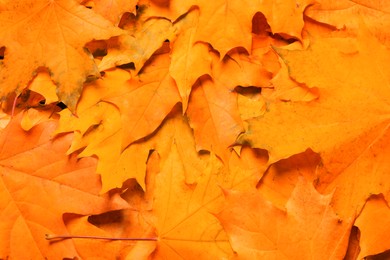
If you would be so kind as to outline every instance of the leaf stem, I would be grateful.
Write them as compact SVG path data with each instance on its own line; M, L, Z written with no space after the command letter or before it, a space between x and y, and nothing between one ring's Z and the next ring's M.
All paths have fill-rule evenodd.
M45 234L45 236L46 240L50 240L69 239L75 238L84 239L93 239L112 240L118 240L137 241L156 241L159 239L157 238L151 237L153 238L126 238L124 237L120 238L108 237L96 236L92 236L72 235L61 235L49 234Z

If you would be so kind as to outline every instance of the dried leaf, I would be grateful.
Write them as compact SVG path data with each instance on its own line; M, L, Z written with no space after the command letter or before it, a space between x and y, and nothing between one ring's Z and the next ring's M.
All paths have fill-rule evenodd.
M318 194L310 183L301 178L298 182L296 187L286 206L286 211L277 208L263 198L257 191L249 190L243 192L231 190L225 191L227 202L226 207L218 216L229 236L233 248L239 259L294 259L298 257L302 259L341 259L345 253L345 247L348 243L348 235L351 226L347 221L339 219L330 206L331 195L325 196Z
M12 92L19 94L31 79L33 75L39 67L46 67L51 71L53 79L57 85L59 99L74 111L78 99L81 91L83 82L90 76L99 77L98 71L90 54L86 52L83 48L86 43L94 39L106 39L121 34L121 30L113 26L106 20L74 1L62 0L53 1L45 0L33 1L19 0L17 1L7 1L6 8L0 14L1 25L0 32L1 46L5 46L5 55L3 65L0 71L1 82L0 95L3 99Z
M70 156L64 155L72 139L71 134L61 136L53 140L50 136L56 127L56 121L47 121L36 126L27 132L19 127L21 115L17 115L10 123L0 136L0 147L2 147L0 154L1 168L1 188L0 213L3 217L0 228L1 243L0 250L0 257L4 259L10 258L15 259L27 258L32 259L66 257L70 258L78 256L73 244L69 240L62 243L50 244L44 239L46 233L57 234L68 234L62 219L62 214L66 212L81 214L97 214L110 210L124 208L127 204L119 197L99 196L101 186L99 177L95 174L96 160L92 158L78 160L76 155Z

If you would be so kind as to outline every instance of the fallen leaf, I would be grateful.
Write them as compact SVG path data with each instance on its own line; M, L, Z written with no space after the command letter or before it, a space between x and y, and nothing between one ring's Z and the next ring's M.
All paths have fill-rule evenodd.
M390 247L389 243L390 239L389 235L390 223L389 221L390 217L390 209L388 205L386 200L381 196L371 196L367 201L362 211L356 221L354 225L359 228L360 232L360 253L357 259L362 259L372 255L376 255L386 251Z
M51 71L53 80L57 85L59 99L74 111L83 84L89 76L99 77L100 76L91 56L83 48L86 43L94 39L106 39L123 33L120 29L113 26L106 20L74 1L59 0L55 1L44 0L34 1L19 0L17 1L7 1L6 8L0 15L1 24L0 29L1 46L5 46L5 55L0 75L2 79L0 95L3 99L14 91L19 95L33 77L32 76L39 67L45 67Z
M266 87L270 85L270 81L274 74L266 69L260 60L248 55L244 52L237 49L233 50L220 61L216 55L213 55L212 73L213 79L219 81L220 84L231 90L238 86L249 87L253 86L256 87Z
M199 6L200 12L198 28L199 28L196 33L196 41L201 41L210 43L220 54L221 59L232 49L238 47L242 47L247 50L251 50L251 33L252 17L257 11L257 5L250 0L242 1L221 0L213 1L204 1L198 1L197 5Z
M150 17L164 17L168 19L173 22L175 21L182 15L189 11L191 7L197 4L197 0L189 0L185 1L177 0L140 0L138 4L144 13L145 17L149 18Z
M225 191L227 203L225 209L217 215L229 236L233 249L237 254L237 258L242 259L297 259L298 255L300 259L342 259L345 253L345 248L348 243L348 236L351 226L350 222L340 219L334 212L330 204L333 195L322 195L317 192L312 185L303 178L300 178L294 191L287 204L285 211L277 208L271 203L266 200L255 190L239 191L229 190Z
M221 258L225 258L232 254L231 249L225 233L216 217L209 212L212 211L217 198L220 197L221 192L217 186L213 187L208 185L210 178L213 178L214 166L210 166L197 181L196 187L185 184L184 167L180 159L176 144L172 143L171 153L161 169L154 177L155 182L153 191L153 209L152 213L155 217L154 225L159 239L156 250L153 255L154 258L176 259L181 258L191 258L196 257L200 259Z
M367 28L377 39L388 47L390 46L390 36L386 29L390 24L390 7L389 3L385 1L359 0L350 1L348 0L335 1L327 0L320 0L308 8L305 13L309 17L315 20L335 27L339 29L347 30L355 35L360 31L362 21Z
M152 133L161 123L173 108L180 100L180 97L174 80L169 74L169 69L170 61L169 54L164 51L162 54L155 54L149 62L148 66L144 68L137 78L131 79L120 88L117 93L111 94L102 99L116 105L121 113L122 125L127 127L123 129L123 133L122 150L133 142L142 138Z
M308 150L302 153L294 155L286 159L283 159L271 165L266 171L261 179L257 184L257 188L262 197L268 201L272 202L273 205L278 208L283 209L291 196L300 178L304 177L308 182L315 183L317 177L316 172L317 167L319 167L321 160L320 156L312 151Z
M166 19L160 18L152 18L145 20L141 12L141 16L136 16L127 29L127 33L120 36L115 40L110 41L107 50L108 53L103 58L99 65L99 70L102 71L118 66L130 63L134 64L136 74L141 70L145 63L153 54L157 50L162 46L164 41L173 38L172 23Z
M237 137L243 130L243 128L237 105L237 97L236 93L230 91L216 81L208 77L201 77L198 81L192 92L189 105L187 112L190 121L190 126L194 129L194 133L197 146L197 150L202 150L215 151L216 154L221 157L224 162L228 161L230 154L229 147L234 144Z
M107 0L109 1L103 0L93 0L94 4L93 10L101 15L114 24L118 24L120 20L122 15L126 12L134 12L136 8L137 1L135 0Z
M145 165L149 148L144 149L132 158L133 154L138 152L135 145L125 150L130 144L145 137L155 131L180 98L174 80L168 75L169 58L167 52L156 56L137 78L131 78L129 73L119 69L109 72L100 80L86 86L77 108L78 118L67 111L61 112L60 128L55 133L77 131L69 153L87 147L79 156L88 156L95 155L99 157L99 162L97 170L102 176L103 187L102 192L121 187L123 181L135 177L144 189L144 183ZM133 169L130 175L128 169Z
M179 90L182 101L183 112L187 111L188 101L192 88L192 87L198 78L203 75L211 74L211 58L209 54L209 48L206 44L195 41L195 35L198 28L199 9L195 9L190 11L187 15L177 22L174 26L183 31L183 33L179 33L177 37L172 43L171 56L171 64L169 70L170 74L175 80Z
M352 216L359 211L370 194L375 194L383 192L388 196L387 187L382 180L389 169L389 164L385 163L389 152L389 115L388 92L390 76L384 65L390 62L388 49L382 45L366 31L362 30L359 38L323 38L319 41L312 39L309 49L292 51L278 49L279 53L287 64L292 78L298 82L305 83L309 88L318 87L320 98L307 103L301 102L278 102L270 103L264 116L249 120L249 129L246 134L241 137L241 141L248 142L255 147L269 150L270 156L270 161L274 162L301 152L309 148L320 154L324 166L319 169L317 187L321 192L328 193L337 188L335 192L335 208L338 214L345 216ZM372 49L377 50L373 54Z
M92 158L77 159L76 155L68 156L64 154L72 139L71 133L51 140L51 135L56 127L56 121L47 121L36 126L29 131L22 130L19 125L21 118L21 114L14 118L0 136L0 144L2 148L0 153L1 169L1 194L0 211L2 222L0 228L1 243L0 250L0 258L20 259L24 258L33 259L65 257L71 258L79 255L70 240L52 244L45 240L45 234L68 234L62 219L63 213L67 212L88 215L126 207L128 205L121 198L116 195L112 197L99 195L101 185L99 177L95 174L96 160Z

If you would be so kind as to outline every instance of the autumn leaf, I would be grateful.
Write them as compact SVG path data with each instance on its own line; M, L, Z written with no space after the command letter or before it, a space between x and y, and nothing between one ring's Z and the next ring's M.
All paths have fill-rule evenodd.
M109 1L103 0L94 0L94 5L93 10L99 14L100 14L115 25L118 24L122 16L125 12L134 12L136 8L136 5L137 1L133 0L130 1L126 0L107 0Z
M388 220L390 216L390 212L389 207L386 200L381 196L371 196L367 201L364 207L362 212L356 220L355 225L359 228L360 232L360 244L361 250L358 258L361 259L372 255L376 255L386 251L389 247L388 243L389 239L388 236L389 224ZM377 241L381 241L380 243Z
M304 83L309 87L318 87L320 98L309 103L291 102L276 102L269 105L263 117L249 120L249 129L246 134L241 137L241 141L247 141L255 147L266 149L270 152L270 161L274 162L310 148L319 153L323 159L324 168L317 184L323 192L330 192L337 186L335 197L338 214L352 214L361 207L370 194L384 192L388 189L380 185L382 179L388 171L388 164L384 163L389 150L388 141L388 125L389 121L387 96L389 84L389 73L382 64L388 64L388 50L382 45L369 35L367 31L363 31L359 38L322 38L320 42L313 38L308 49L292 51L277 49L289 68L290 74L295 81ZM359 188L350 182L351 178L360 184ZM375 54L371 53L372 48L376 50ZM368 64L377 64L372 67Z
M150 147L143 149L136 145L126 149L130 144L152 133L158 127L174 106L180 100L175 83L168 73L169 58L167 53L155 55L147 68L136 78L131 78L128 72L121 70L110 71L100 80L86 86L77 108L78 117L65 110L61 114L61 124L56 133L77 131L69 153L87 147L79 156L90 156L95 155L99 157L98 172L102 175L103 193L113 188L121 187L121 183L134 176L144 189L145 164ZM133 169L132 174L128 174L129 169Z
M221 62L214 56L213 63L212 75L214 79L219 81L221 85L222 85L231 90L238 86L247 87L265 87L269 86L274 73L264 66L263 65L260 59L248 55L244 52L237 49L238 50L232 50L229 54L225 56Z
M262 12L266 17L273 33L282 33L288 36L300 39L303 26L303 12L307 6L314 2L310 0L277 2L271 1L238 1L220 0L211 2L205 1L199 1L198 5L202 12L199 21L199 29L197 35L197 40L209 42L220 54L222 59L228 51L236 47L242 47L249 51L251 48L251 29L253 16L258 12Z
M309 182L315 182L317 177L316 174L316 170L319 166L321 162L321 159L319 155L310 150L308 150L302 153L294 155L286 159L281 160L271 165L266 171L262 179L258 182L256 186L259 193L265 199L270 202L276 207L280 209L284 209L286 204L290 198L300 178L304 177Z
M175 144L173 143L170 155L159 172L155 175L153 210L153 214L157 217L155 223L156 228L159 239L154 257L157 258L186 258L196 256L202 259L228 257L231 253L231 249L225 234L217 219L209 212L213 207L215 192L220 193L216 187L208 187L207 184L212 176L213 169L211 165L197 181L196 188L185 184L184 167L181 161ZM192 228L197 225L196 229Z
M130 20L129 25L125 25L126 31L127 33L120 36L116 39L111 40L107 49L108 54L103 58L99 65L99 70L103 71L114 67L126 64L133 63L135 68L135 75L141 70L145 63L153 54L156 51L162 46L164 41L172 39L174 35L172 28L172 23L166 19L160 18L155 18L145 19L140 11L141 15Z
M150 224L148 200L145 197L144 190L134 181L125 183L127 189L121 196L130 204L128 209L112 211L97 215L88 216L67 215L63 218L69 232L74 235L78 235L82 236L86 234L90 236L111 238L119 240L99 239L75 239L74 242L78 252L84 258L95 257L98 259L108 259L114 254L122 259L145 259L155 250L156 244L156 239L153 228ZM142 241L141 239L152 239ZM94 249L99 248L99 250Z
M66 257L74 257L78 255L70 240L60 244L51 244L45 240L45 234L67 234L62 218L64 212L83 214L98 214L110 210L123 208L127 205L120 197L98 196L101 186L99 177L95 174L96 160L92 158L77 160L76 155L66 157L65 152L72 138L71 134L52 139L51 134L56 127L56 122L52 120L39 124L29 131L22 130L19 125L22 114L14 118L2 133L0 139L2 149L0 154L1 166L1 199L0 210L2 217L0 232L1 240L0 257L14 259L27 258L32 259Z
M209 46L200 42L196 42L195 36L198 28L199 10L197 9L192 9L187 15L177 22L174 26L178 28L178 30L183 30L183 33L178 34L177 38L173 41L173 45L171 49L171 55L172 61L169 70L171 76L175 79L182 101L183 111L187 111L189 97L193 86L197 79L202 75L211 74L211 62L212 58L209 54Z
M217 155L221 157L224 162L228 161L230 152L229 147L233 145L237 137L243 129L238 110L236 93L230 91L222 85L207 76L199 79L191 94L190 102L187 113L190 120L190 124L194 131L195 138L197 145L197 150L206 149L204 150L215 151Z
M341 259L345 253L345 246L348 242L348 236L350 225L349 221L340 219L334 212L330 204L332 195L324 196L319 194L310 183L301 178L298 182L294 191L286 205L286 211L277 208L267 201L255 190L242 192L231 190L225 191L227 202L226 207L218 216L229 236L233 248L239 259L296 259L299 255L299 259ZM320 217L312 217L318 215Z
M362 21L370 32L381 42L388 47L390 46L389 35L385 28L387 28L390 22L390 6L388 2L384 1L364 1L360 0L352 1L344 0L340 1L320 0L308 8L305 13L309 17L315 20L335 27L338 29L345 29L354 34L358 34L360 30Z
M0 259L174 259L362 259L388 259L390 250L386 235L390 196L390 187L387 181L390 133L389 82L388 5L385 1L309 0L259 1L218 0L214 1L146 0L133 1L113 0L38 0L0 1L0 175Z
M158 127L174 106L180 99L175 82L169 74L169 67L170 59L164 48L162 53L154 55L147 67L139 74L137 78L132 79L122 88L116 93L104 98L104 100L112 103L116 105L121 113L122 124L127 126L124 129L124 136L122 144L122 148L124 148L133 142L150 134Z
M199 41L209 42L212 46L215 49L220 53L220 57L223 58L227 52L236 47L242 47L247 50L251 50L251 24L253 15L257 12L256 5L253 1L239 1L219 0L217 1L198 1L197 5L198 5L201 11L199 21L198 29L196 33L196 40Z
M123 33L119 29L114 27L106 20L74 1L65 1L61 0L55 1L42 0L38 1L21 1L7 1L5 10L1 10L0 17L1 22L0 31L0 46L5 46L5 57L0 72L1 83L0 88L0 95L3 99L13 92L20 94L22 90L32 78L36 70L40 67L45 67L50 70L53 80L57 83L59 97L69 108L74 109L81 91L82 85L90 76L99 77L99 73L89 53L82 49L86 43L94 39L106 39Z
M146 18L155 17L164 17L168 19L173 22L177 20L180 16L188 12L192 6L196 5L197 0L192 1L186 0L188 1L174 0L140 0L139 5L141 9L144 8L144 14Z

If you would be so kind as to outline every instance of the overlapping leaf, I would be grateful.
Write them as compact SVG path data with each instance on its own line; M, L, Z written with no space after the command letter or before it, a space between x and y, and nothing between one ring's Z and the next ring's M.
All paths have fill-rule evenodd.
M346 259L375 256L386 258L389 246L384 233L378 232L380 226L386 230L390 187L386 181L388 172L390 111L388 94L390 85L388 35L384 30L388 20L389 5L383 1L329 1L325 0L273 1L201 0L185 1L173 0L107 1L19 0L0 2L0 64L0 93L3 98L4 122L17 115L0 136L1 191L0 208L0 242L0 258L108 258L113 255L125 259L227 258ZM90 239L64 240L49 244L42 238L45 233L129 238L131 242ZM50 137L63 107L62 100L70 108L62 110L55 138ZM105 212L127 206L117 195L126 200L130 208ZM110 198L98 195L109 190Z
M239 114L237 104L237 98L236 93L230 91L218 82L213 80L207 76L199 79L191 94L190 104L187 113L189 117L191 127L193 128L198 151L202 149L213 151L227 163L230 153L229 148L233 145L237 137L243 130L242 123Z
M271 203L265 200L257 191L249 190L244 192L234 191L226 191L227 204L225 209L218 216L227 232L233 247L239 259L294 259L298 257L302 259L341 259L345 253L345 246L348 242L348 236L350 225L347 221L339 219L331 207L331 196L321 196L310 183L301 178L298 183L286 206L286 211L277 208Z
M363 29L362 33L358 39L332 38L323 38L319 41L313 38L308 50L298 51L277 50L289 67L290 75L298 82L302 82L311 87L318 87L320 94L320 98L309 103L289 102L278 102L269 105L264 116L249 121L249 131L241 138L254 146L269 150L271 161L282 159L310 148L319 153L323 159L324 165L323 174L320 178L319 184L323 190L332 191L337 185L336 196L336 207L340 214L353 214L354 210L362 206L370 194L383 192L389 189L379 184L389 170L389 165L385 161L390 151L388 142L389 113L390 109L388 99L390 74L385 65L389 62L389 50L380 44ZM359 185L359 187L349 181L352 177ZM376 50L373 55L372 49Z
M153 59L137 78L131 78L128 72L121 70L107 72L105 77L87 86L77 108L78 116L76 117L66 110L62 112L61 123L57 133L73 131L77 131L70 152L87 147L79 156L88 156L95 155L99 156L98 172L102 174L103 192L121 186L122 182L130 178L135 178L144 187L145 164L150 148L142 149L137 145L124 149L130 144L154 132L180 99L174 80L168 74L170 60L167 53L162 54L155 55Z
M0 95L3 99L12 92L19 94L31 79L38 67L45 67L49 69L58 87L58 95L61 100L74 110L84 82L90 76L99 77L97 68L89 53L82 49L86 43L94 39L106 39L121 34L121 30L115 27L108 21L74 1L61 0L51 1L47 0L33 1L21 1L6 1L4 10L0 11L0 46L5 46L5 57L0 72Z
M359 259L373 255L376 255L385 251L389 248L389 235L390 222L389 224L390 211L389 207L387 203L382 196L373 196L368 199L364 207L362 212L354 224L359 228L360 234L360 246L361 250L358 257Z
M389 47L390 45L390 35L386 29L390 23L390 5L388 1L358 0L353 1L343 0L341 1L319 0L314 5L307 9L306 15L318 21L335 27L338 29L345 29L356 35L360 30L362 21L367 26L373 35L379 39L384 44Z
M126 203L116 195L111 198L107 196L98 196L101 186L99 177L95 174L96 160L92 158L77 160L76 155L68 157L65 153L72 138L71 134L61 136L55 139L51 139L50 135L56 127L56 122L52 120L39 124L28 132L20 128L21 113L17 118L13 119L1 135L0 142L2 148L0 153L1 163L0 213L1 217L0 234L1 238L0 257L5 259L9 258L14 259L28 258L30 259L66 257L74 257L78 255L71 241L53 245L44 239L45 234L66 234L67 231L61 217L65 212L82 214L98 214L110 210L126 207Z

